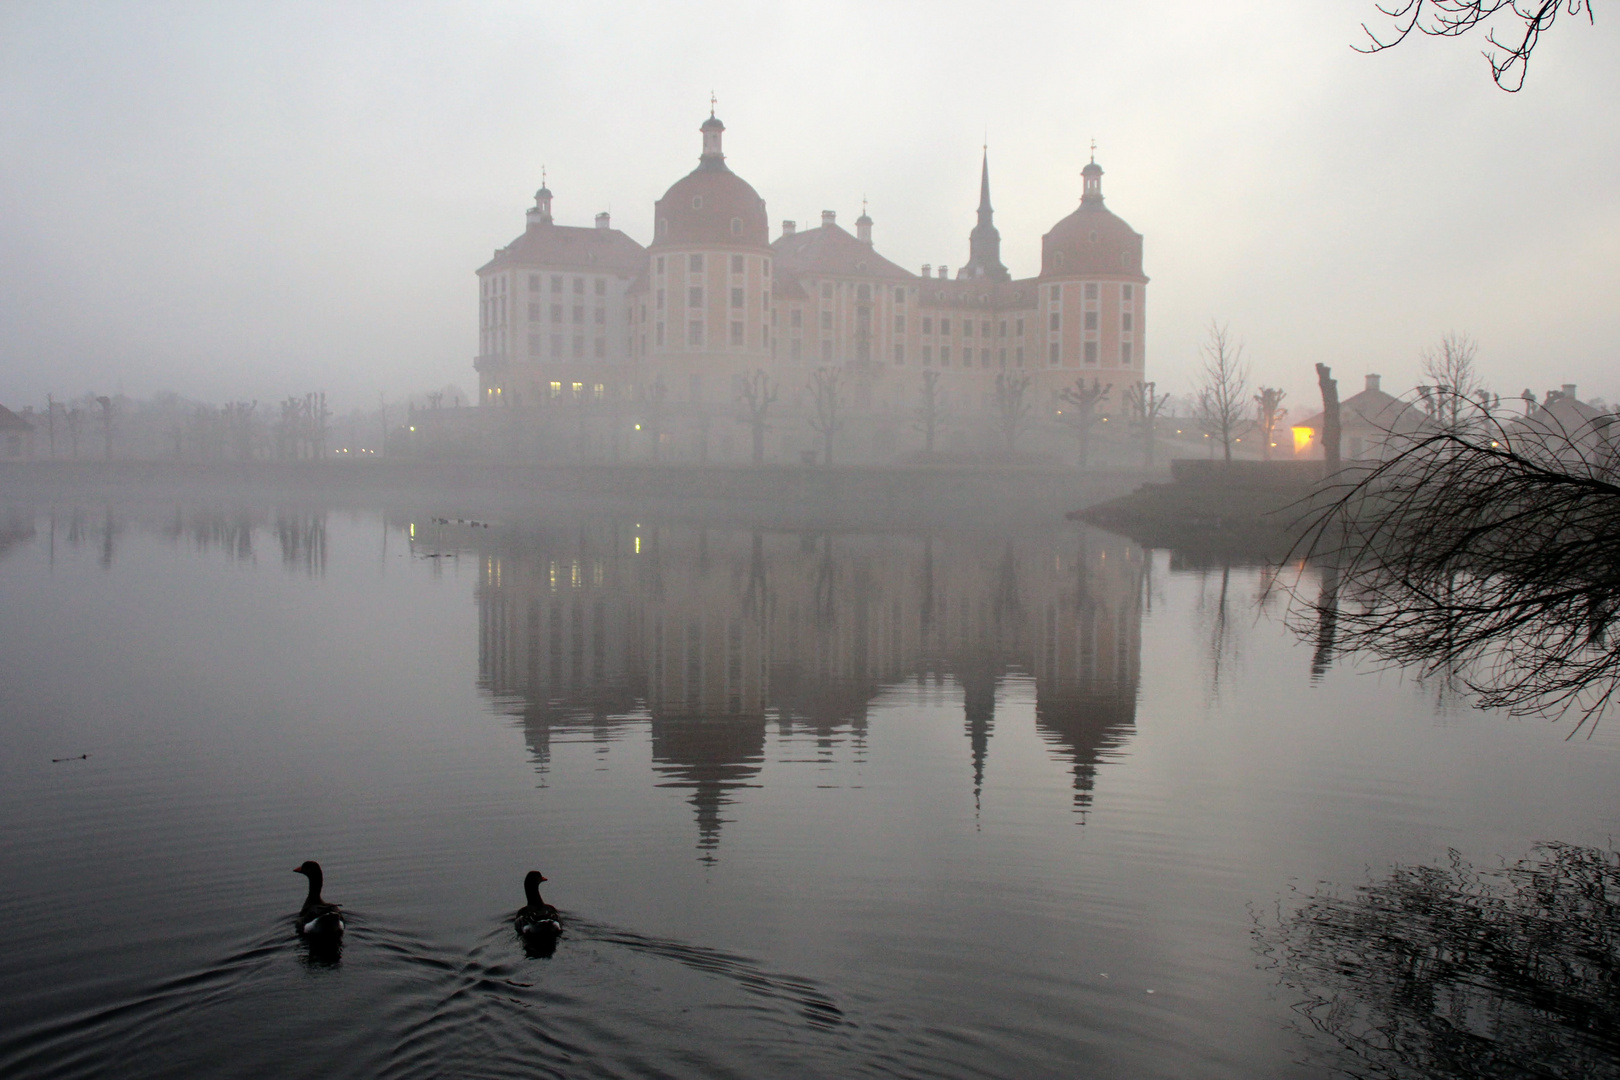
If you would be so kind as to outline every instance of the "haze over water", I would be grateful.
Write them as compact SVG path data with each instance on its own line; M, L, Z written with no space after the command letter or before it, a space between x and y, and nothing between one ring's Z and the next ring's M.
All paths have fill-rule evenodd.
M1532 857L1543 840L1607 849L1615 827L1613 725L1568 741L1569 725L1474 712L1429 688L1319 658L1287 632L1256 568L1206 567L1077 525L991 532L789 532L551 509L474 525L417 514L207 503L126 506L61 502L0 512L0 851L10 878L0 906L12 943L0 956L0 1071L9 1076L204 1075L1344 1076L1366 1072L1328 1017L1385 1009L1373 980L1312 985L1298 916L1311 896L1363 897L1407 868L1498 867ZM338 955L311 954L292 933L303 858L318 858L351 926ZM539 867L568 927L553 956L528 956L510 927L524 870ZM1612 1024L1579 1024L1551 1010L1535 1020L1557 1051L1615 1076ZM1432 1006L1481 1039L1512 1039L1511 985L1471 984L1473 1011ZM1444 933L1447 895L1436 892L1431 932Z

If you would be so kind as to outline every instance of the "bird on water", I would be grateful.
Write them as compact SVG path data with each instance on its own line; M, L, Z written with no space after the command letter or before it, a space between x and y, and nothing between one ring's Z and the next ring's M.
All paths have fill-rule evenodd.
M341 934L345 927L340 907L323 901L321 895L323 876L320 865L312 860L308 860L294 868L294 872L304 875L308 880L307 897L299 914L297 923L299 934L307 936L333 937Z
M518 933L525 938L531 939L558 935L562 929L559 913L555 907L543 901L539 892L540 883L550 880L538 871L530 871L525 875L524 886L526 905L516 914L515 925Z

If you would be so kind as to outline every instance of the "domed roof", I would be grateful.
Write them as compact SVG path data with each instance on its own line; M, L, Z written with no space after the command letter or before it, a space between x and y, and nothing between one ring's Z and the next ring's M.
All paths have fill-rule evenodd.
M752 186L729 169L720 150L720 138L725 126L713 115L702 124L704 152L696 169L670 187L655 205L655 234L651 248L700 245L767 247L770 239L765 203Z
M1092 162L1083 169L1084 191L1080 208L1056 223L1042 239L1042 277L1094 275L1122 276L1146 280L1143 270L1143 237L1120 218L1105 208L1100 188L1101 167Z

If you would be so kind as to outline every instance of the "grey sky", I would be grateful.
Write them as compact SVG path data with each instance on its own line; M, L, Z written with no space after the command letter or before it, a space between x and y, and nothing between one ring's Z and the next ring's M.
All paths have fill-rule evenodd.
M544 163L561 223L587 225L598 210L645 244L654 199L695 165L710 89L718 93L730 164L762 193L775 231L783 217L814 224L824 208L850 223L868 197L878 250L904 266L964 262L977 194L978 149L987 131L1002 256L1016 277L1037 272L1040 235L1076 206L1089 140L1095 135L1109 206L1146 236L1148 372L1165 390L1190 390L1202 325L1218 316L1247 344L1256 380L1284 385L1302 410L1315 399L1311 363L1328 361L1351 390L1372 370L1397 391L1417 381L1417 350L1451 328L1476 335L1487 380L1504 395L1576 381L1584 394L1620 399L1620 13L1599 5L1596 26L1572 20L1544 39L1521 95L1493 87L1476 39L1416 42L1371 58L1350 51L1373 2L733 4L74 4L10 2L0 7L0 401L13 407L91 390L270 399L321 388L342 408L452 383L475 387L476 267L519 233Z

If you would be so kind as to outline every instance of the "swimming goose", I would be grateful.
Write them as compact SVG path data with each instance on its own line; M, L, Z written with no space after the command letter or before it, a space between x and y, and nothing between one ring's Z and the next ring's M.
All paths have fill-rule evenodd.
M529 871L524 880L524 888L527 904L516 914L515 925L518 933L526 938L554 936L560 933L562 928L558 911L555 907L543 901L539 892L539 883L549 880L538 871Z
M308 894L298 917L297 925L300 934L310 936L333 936L341 934L345 928L339 906L324 902L321 897L323 877L320 865L311 859L293 869L295 873L303 874L308 880Z

